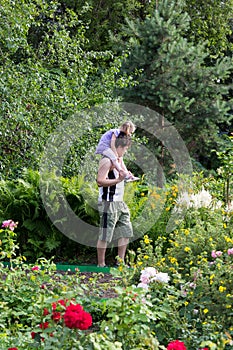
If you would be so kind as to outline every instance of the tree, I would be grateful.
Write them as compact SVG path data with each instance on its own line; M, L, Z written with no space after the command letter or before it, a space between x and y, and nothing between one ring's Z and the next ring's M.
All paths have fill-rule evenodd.
M200 156L209 157L210 149L215 147L218 140L218 122L230 122L231 118L228 113L232 105L224 99L231 86L224 83L231 73L233 68L231 60L227 58L218 59L215 64L209 67L205 63L208 56L208 51L205 45L200 43L195 44L186 38L190 25L190 18L184 10L184 1L169 1L165 0L158 3L158 7L151 16L147 16L145 20L128 21L123 40L118 36L116 46L128 53L122 68L125 73L134 76L136 84L119 92L124 100L133 102L147 106L155 110L174 124L187 144L191 155L200 160Z
M233 4L233 0L226 0L222 1L216 0L186 0L185 10L187 11L191 19L190 24L188 31L188 37L193 40L194 43L198 43L203 41L207 41L207 47L212 58L215 58L219 56L223 56L225 54L232 54L233 44L231 36L232 32Z
M63 0L61 2L65 8L71 8L78 14L80 14L80 9L86 8L85 9L84 17L80 16L87 23L86 32L86 36L88 39L87 48L97 51L106 50L112 50L112 44L110 40L110 32L117 34L122 30L122 24L125 24L125 18L127 17L132 19L139 18L144 18L145 14L149 13L151 8L153 8L153 0L152 2L145 0L114 0L116 1L108 0L75 0Z
M0 93L1 97L0 116L0 126L1 134L0 143L1 177L11 177L21 174L23 166L37 168L42 150L49 135L61 122L82 109L111 100L113 89L117 83L115 75L119 70L120 60L115 58L111 52L86 50L87 40L85 36L86 25L72 9L62 9L58 1L48 2L41 0L14 2L10 0L5 0L1 3L0 12L2 23L0 34L0 39L2 54L2 60L0 66ZM87 124L92 122L85 119L82 123Z

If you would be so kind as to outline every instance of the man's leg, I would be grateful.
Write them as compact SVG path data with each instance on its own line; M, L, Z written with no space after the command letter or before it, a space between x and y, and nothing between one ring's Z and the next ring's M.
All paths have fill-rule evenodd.
M126 251L128 243L129 243L129 239L127 238L120 238L118 241L118 256L124 261Z
M102 267L105 266L105 256L107 244L105 241L99 240L98 239L97 246L97 252L98 266Z

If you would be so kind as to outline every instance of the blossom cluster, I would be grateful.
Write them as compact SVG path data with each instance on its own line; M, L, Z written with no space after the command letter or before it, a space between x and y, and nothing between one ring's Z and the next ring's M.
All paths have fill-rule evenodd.
M46 307L43 311L43 316L51 315L51 320L56 323L63 321L65 326L71 329L75 329L84 330L88 329L92 324L92 316L87 312L83 308L80 304L75 304L71 302L67 305L67 300L62 300L62 299L57 302L52 303L52 309L51 313ZM50 325L48 321L39 324L39 328L42 330L49 328ZM35 338L37 333L33 332L32 331L31 335L33 339Z
M15 231L13 230L17 227L18 223L19 222L14 222L14 221L10 219L8 220L3 221L2 226L2 228L6 228L12 231Z
M222 251L218 251L214 250L211 252L211 256L214 258L220 257L223 253ZM227 251L228 256L229 255L233 255L233 248L229 248Z
M207 190L203 189L196 194L190 194L187 192L182 193L177 199L176 202L178 206L184 206L188 208L193 208L198 209L203 207L208 208L217 209L222 207L222 205L221 201L217 201L215 204L213 201L212 195Z
M156 282L167 283L170 279L170 278L167 273L159 272L153 267L147 267L141 271L140 279L140 283L136 286L138 287L146 289L148 289L150 283L154 281Z
M187 350L187 349L185 345L182 341L177 340L173 340L175 341L172 341L168 344L167 349L168 350Z
M170 342L167 346L167 350L187 350L187 349L185 345L182 341L178 340L174 340ZM207 347L199 349L200 350L210 350Z

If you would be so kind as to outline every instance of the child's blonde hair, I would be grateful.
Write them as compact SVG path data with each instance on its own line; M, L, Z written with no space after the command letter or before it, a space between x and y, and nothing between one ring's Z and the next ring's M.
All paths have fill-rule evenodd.
M123 123L120 127L120 131L124 132L127 135L129 135L134 132L136 128L134 124L130 121L127 121Z

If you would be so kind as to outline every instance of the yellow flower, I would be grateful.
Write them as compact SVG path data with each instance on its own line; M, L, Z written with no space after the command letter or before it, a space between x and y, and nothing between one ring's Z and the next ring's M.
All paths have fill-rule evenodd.
M226 308L231 308L233 306L229 304L228 305L227 303Z
M221 293L225 291L226 289L226 287L220 286L219 287L219 292Z
M151 241L147 238L145 238L144 241L145 244L149 244L150 242Z
M223 228L227 228L227 226L225 222L223 225Z
M184 250L186 252L188 252L192 250L188 247L185 247Z
M140 266L143 264L140 260L138 263L137 261L137 265Z
M209 311L206 307L203 311L204 314L208 313Z
M173 264L177 264L177 259L174 257L169 257L170 262Z
M229 243L233 243L233 239L229 238L231 237L224 236L225 241Z
M143 192L142 191L141 196L145 196L145 193Z
M118 268L118 269L121 273L123 269L123 266L121 264Z
M176 272L175 268L171 267L169 269L170 271L175 273Z
M169 211L170 209L170 207L166 207L166 209L164 210Z
M187 235L191 232L190 231L189 229L185 229L184 231L185 235Z
M186 301L184 303L185 307L186 306L190 303Z
M144 257L145 260L149 259L149 257L150 256L146 255Z

